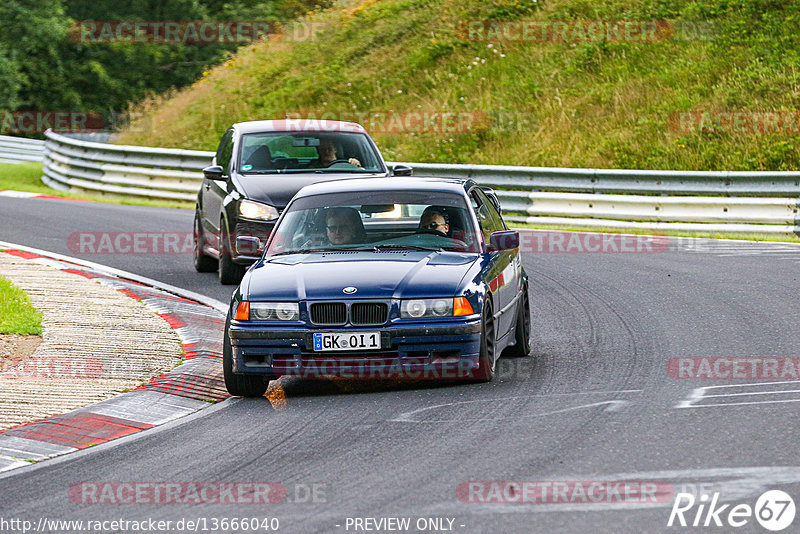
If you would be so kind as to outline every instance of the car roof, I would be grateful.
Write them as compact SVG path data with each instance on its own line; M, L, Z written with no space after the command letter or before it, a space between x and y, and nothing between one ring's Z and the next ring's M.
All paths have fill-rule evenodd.
M448 178L440 177L374 177L372 178L353 178L341 180L335 180L315 183L304 187L296 194L295 198L316 195L334 193L354 193L368 191L420 191L449 192L463 194L474 182L469 179Z
M242 133L267 132L310 133L360 133L367 134L366 130L359 124L351 122L311 119L282 119L278 120L264 120L240 122L233 125L233 127Z

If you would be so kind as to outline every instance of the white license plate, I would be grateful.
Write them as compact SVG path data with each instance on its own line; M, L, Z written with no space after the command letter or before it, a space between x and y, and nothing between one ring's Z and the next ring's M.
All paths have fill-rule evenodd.
M314 345L314 351L336 351L359 350L375 350L381 348L381 336L379 332L355 332L353 333L314 333L313 337Z

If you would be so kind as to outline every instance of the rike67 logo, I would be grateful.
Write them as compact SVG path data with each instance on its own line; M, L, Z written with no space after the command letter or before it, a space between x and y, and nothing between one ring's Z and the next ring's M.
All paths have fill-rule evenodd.
M720 493L714 493L709 500L709 495L703 494L698 498L689 493L678 493L675 498L667 526L694 527L718 527L739 528L751 523L753 519L764 528L770 531L781 531L787 529L794 522L796 511L795 504L791 496L781 490L770 490L761 495L757 500L754 507L746 503L734 504L719 504Z

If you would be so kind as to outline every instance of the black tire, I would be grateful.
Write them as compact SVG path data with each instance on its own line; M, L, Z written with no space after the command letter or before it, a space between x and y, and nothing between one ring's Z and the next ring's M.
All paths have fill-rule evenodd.
M219 244L220 248L220 253L218 269L219 279L220 283L224 285L236 285L240 283L247 269L246 267L233 262L231 255L232 245L223 221L221 224Z
M520 307L517 314L517 319L515 333L515 344L506 351L507 355L513 357L525 357L529 356L531 350L530 335L530 307L528 294L526 286L520 300Z
M497 358L496 349L496 341L495 326L493 316L493 310L491 300L487 297L483 310L481 334L481 349L479 359L479 368L474 372L475 382L487 383L492 381L495 375L496 362Z
M201 229L199 214L196 211L194 221L193 246L193 258L194 266L197 272L214 272L218 266L218 261L214 258L203 253L204 239Z
M268 386L268 377L257 375L244 375L233 373L233 360L232 349L228 335L226 330L224 338L223 355L223 370L225 385L229 393L234 396L247 397L260 397L264 395Z

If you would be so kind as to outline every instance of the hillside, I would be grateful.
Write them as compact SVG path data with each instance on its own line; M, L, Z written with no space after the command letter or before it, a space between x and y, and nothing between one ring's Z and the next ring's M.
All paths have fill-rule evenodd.
M800 90L800 51L794 41L800 26L800 0L610 0L603 5L587 0L366 0L337 3L334 8L309 13L282 37L243 48L233 59L211 71L189 88L143 102L137 111L144 114L137 127L118 136L117 143L212 149L229 123L260 118L280 118L290 111L318 117L326 111L343 118L377 116L377 122L361 121L374 136L388 160L554 166L665 169L787 170L800 168L800 120L795 117ZM474 127L468 131L421 132L409 112L449 112ZM552 29L515 40L515 20ZM594 21L624 21L635 29L630 34L590 24ZM311 31L317 30L313 39L291 38ZM479 21L506 21L492 26Z

